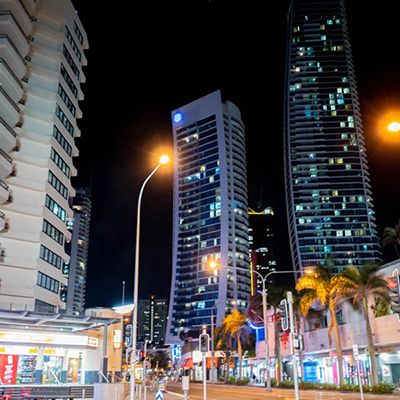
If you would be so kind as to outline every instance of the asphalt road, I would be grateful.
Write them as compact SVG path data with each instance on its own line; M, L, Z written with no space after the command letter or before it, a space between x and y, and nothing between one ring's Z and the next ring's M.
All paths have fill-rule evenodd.
M294 391L283 389L273 389L272 392L266 392L265 388L247 386L243 387L230 385L216 384L215 385L207 384L207 400L257 400L261 399L272 400L294 400ZM360 393L341 393L337 391L321 391L308 390L304 391L300 391L300 400L360 400ZM183 399L183 394L180 383L178 384L169 382L167 388L167 392L163 399L168 400L179 400ZM190 383L190 389L189 394L190 400L203 400L203 388L201 384ZM388 395L382 395L364 394L365 399L387 400L400 400L400 394Z

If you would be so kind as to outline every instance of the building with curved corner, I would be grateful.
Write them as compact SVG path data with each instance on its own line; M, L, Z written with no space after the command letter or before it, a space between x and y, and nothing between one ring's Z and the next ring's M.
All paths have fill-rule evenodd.
M225 315L235 307L244 310L250 290L250 278L248 272L234 269L238 267L249 270L246 162L244 127L239 109L230 101L222 102L219 90L172 111L172 120L174 143L174 160L173 243L173 269L166 343L179 342L180 332L190 331L196 336L203 325L220 324ZM219 268L211 271L208 262L215 259L219 264Z
M80 85L86 80L82 70L87 62L83 51L88 48L87 38L78 16L70 0L21 0L17 1L0 0L0 71L1 77L0 110L0 176L1 182L0 195L3 229L0 233L0 240L2 251L0 261L0 308L46 312L54 312L65 309L67 281L63 265L70 260L64 245L71 235L65 223L73 214L69 200L75 193L70 180L77 172L72 159L79 154L74 140L81 135L76 120L83 116L78 103L84 98Z

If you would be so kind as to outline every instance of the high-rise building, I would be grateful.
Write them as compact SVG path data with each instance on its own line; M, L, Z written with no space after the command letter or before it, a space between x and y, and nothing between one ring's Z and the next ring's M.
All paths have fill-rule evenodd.
M271 272L276 271L277 265L274 253L274 238L272 222L274 213L272 207L267 207L261 210L256 210L249 208L248 212L249 220L249 250L251 265L251 269L257 271L263 276ZM252 280L252 295L256 294L256 290L262 290L262 279L255 273ZM275 274L273 274L267 279L269 284L273 283Z
M307 266L332 265L338 270L348 265L359 266L368 261L380 260L380 248L378 243L361 116L346 17L344 0L311 1L307 0L292 0L289 13L288 46L286 72L285 103L285 170L288 219L293 265L296 272L301 273Z
M64 247L65 241L71 238L65 222L74 214L67 200L75 195L70 180L77 172L71 159L79 154L74 140L81 135L76 120L82 116L78 102L84 98L79 84L86 81L81 68L87 64L84 51L88 46L86 35L78 16L70 0L0 0L0 74L1 78L0 95L0 176L1 224L0 240L2 251L0 261L0 308L23 309L50 312L65 308L67 280L63 273L63 266L69 259Z
M216 91L184 106L172 112L175 163L174 168L173 239L173 269L167 333L167 341L172 343L178 341L180 333L185 330L199 331L204 323L210 326L212 315L216 315L216 321L219 325L226 314L232 309L232 300L239 309L244 309L250 290L248 241L247 186L244 126L239 109L230 101L222 102L220 91ZM210 260L216 260L220 266L212 271L209 266ZM247 271L238 270L239 266Z
M139 341L149 340L154 345L164 345L168 312L168 301L165 299L158 299L154 296L150 296L150 298L148 299L139 300L138 313L138 335Z
M69 220L68 226L72 233L71 241L67 244L69 247L70 260L69 264L66 268L68 272L67 314L80 315L84 312L86 285L86 276L88 256L91 210L91 197L90 188L77 188L72 207L74 213L73 218Z

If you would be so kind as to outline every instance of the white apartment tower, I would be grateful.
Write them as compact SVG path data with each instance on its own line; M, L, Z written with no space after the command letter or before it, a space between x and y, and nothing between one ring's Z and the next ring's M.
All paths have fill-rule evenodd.
M173 268L167 332L167 343L178 342L182 332L190 331L197 336L203 325L220 324L225 316L234 308L244 309L250 290L249 257L247 202L247 186L244 126L239 109L230 101L222 102L220 91L216 91L184 106L172 112L172 118L174 142L174 160L173 247ZM217 260L219 268L211 271L208 263L212 260Z
M0 308L32 310L50 312L65 309L67 278L64 274L64 264L70 261L64 245L71 235L66 226L67 218L74 216L68 201L74 194L70 178L78 173L73 165L73 157L79 155L74 140L81 135L76 121L82 116L78 102L84 98L79 84L86 81L81 68L87 63L84 52L88 47L86 35L75 10L70 0L0 0L0 196L1 226L0 239L1 247L0 270Z

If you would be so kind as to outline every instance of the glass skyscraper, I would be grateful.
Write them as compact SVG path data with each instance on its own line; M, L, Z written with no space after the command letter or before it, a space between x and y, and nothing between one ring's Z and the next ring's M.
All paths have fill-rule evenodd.
M301 273L306 266L333 265L339 270L348 265L360 266L368 261L380 260L380 251L377 236L361 116L344 4L344 0L292 0L290 7L285 90L285 172L288 218L292 257L295 271Z
M250 290L248 239L247 187L244 127L239 109L230 101L222 102L220 92L216 91L172 112L175 166L174 175L173 246L173 271L167 331L167 342L178 342L181 331L200 331L203 324L210 325L213 314L215 323L220 324L225 315L234 307L244 310ZM220 265L219 269L211 270L208 264L211 260L216 260ZM243 268L248 271L238 271L235 267Z

